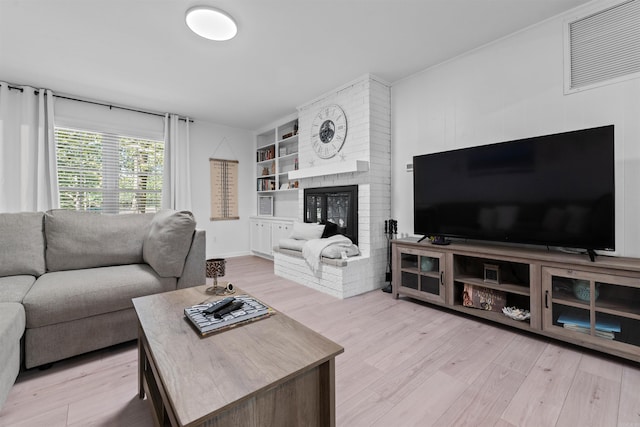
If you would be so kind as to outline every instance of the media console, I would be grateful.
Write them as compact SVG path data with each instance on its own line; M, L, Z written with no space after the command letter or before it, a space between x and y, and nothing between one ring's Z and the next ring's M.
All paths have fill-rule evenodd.
M403 295L531 332L640 362L640 259L600 256L592 262L587 256L527 248L477 244L453 243L447 246L437 246L411 238L392 240L392 293L395 298ZM530 311L530 318L526 320L515 320L508 317L501 311L502 305Z

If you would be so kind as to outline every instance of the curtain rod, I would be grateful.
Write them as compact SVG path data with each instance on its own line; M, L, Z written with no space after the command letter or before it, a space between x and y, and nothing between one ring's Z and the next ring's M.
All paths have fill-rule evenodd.
M161 113L149 111L142 110L126 107L108 104L96 101L86 100L62 95L58 95L54 93L53 96L57 98L69 100L91 104L100 106L109 107L109 109L117 108L118 109L140 113L162 117L165 117L165 115ZM18 90L23 93L24 87L14 86L8 83L7 85L10 90ZM179 116L179 120L186 122L187 118ZM34 94L38 95L40 90L34 89ZM195 121L193 119L189 119L189 122L192 123Z

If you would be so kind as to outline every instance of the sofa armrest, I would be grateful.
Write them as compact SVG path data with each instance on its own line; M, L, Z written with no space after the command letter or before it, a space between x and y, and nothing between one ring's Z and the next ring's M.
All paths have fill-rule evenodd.
M185 288L194 286L198 286L206 284L206 234L205 230L195 230L191 246L186 259L181 277L178 278L177 285L177 289Z

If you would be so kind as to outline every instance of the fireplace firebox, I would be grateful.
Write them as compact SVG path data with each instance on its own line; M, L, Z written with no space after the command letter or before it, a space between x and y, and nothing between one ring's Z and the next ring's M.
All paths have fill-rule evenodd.
M304 190L304 221L311 223L324 223L331 222L337 225L337 232L344 235L352 240L354 244L358 244L358 185L345 186L306 188Z

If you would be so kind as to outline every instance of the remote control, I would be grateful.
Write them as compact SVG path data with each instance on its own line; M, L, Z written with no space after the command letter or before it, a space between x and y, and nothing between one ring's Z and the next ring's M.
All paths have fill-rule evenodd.
M207 309L203 310L203 313L208 314L212 314L222 309L235 301L235 297L227 297L214 303L209 307Z
M227 314L237 310L241 308L244 304L244 302L240 301L236 301L224 308L214 313L214 318L219 319L223 317Z

